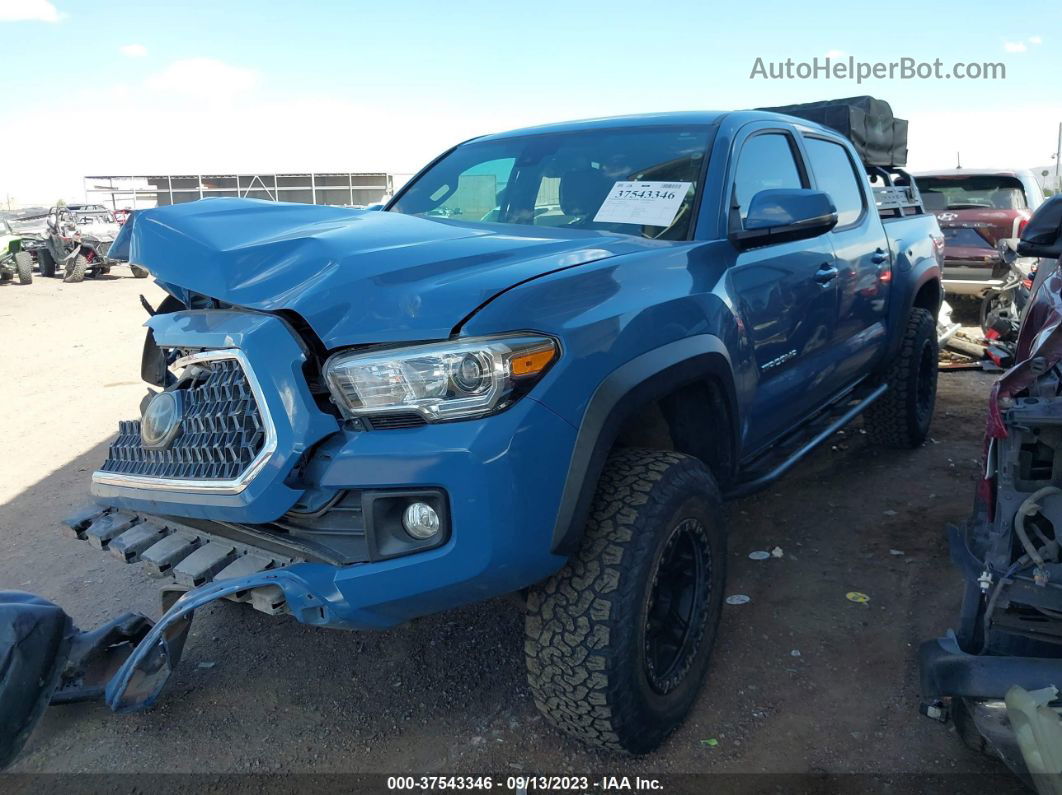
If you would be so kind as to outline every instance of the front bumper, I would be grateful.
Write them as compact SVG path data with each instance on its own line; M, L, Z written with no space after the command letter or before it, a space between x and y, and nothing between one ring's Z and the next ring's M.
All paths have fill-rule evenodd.
M312 611L285 593L283 609L302 621L351 628L387 627L419 616L522 589L551 575L567 560L551 551L551 538L577 433L573 426L528 396L494 417L392 430L354 430L319 409L306 388L301 347L289 329L276 317L247 312L193 311L154 317L150 324L161 346L240 349L253 367L276 432L276 449L260 472L237 494L141 488L96 480L92 489L99 505L170 535L195 536L196 556L192 564L208 564L209 577L194 577L195 566L188 564L185 587L210 581L226 567L260 552L247 571L297 570L303 588L319 595ZM438 490L448 502L449 535L441 545L385 559L370 554L355 562L285 546L282 555L275 546L295 539L276 524L297 504L326 502L330 494L400 492L406 490ZM122 534L106 526L94 533L92 517L75 530L132 562L140 552L126 556ZM222 537L211 531L210 524L228 528ZM234 528L251 534L236 538L228 531ZM139 535L135 540L141 552L148 541Z

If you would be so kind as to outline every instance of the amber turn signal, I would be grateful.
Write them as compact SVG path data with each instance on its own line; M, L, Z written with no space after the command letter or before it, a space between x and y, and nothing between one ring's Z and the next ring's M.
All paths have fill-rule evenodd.
M510 367L512 376L516 377L541 373L553 360L557 351L552 345L550 348L523 354L512 358Z

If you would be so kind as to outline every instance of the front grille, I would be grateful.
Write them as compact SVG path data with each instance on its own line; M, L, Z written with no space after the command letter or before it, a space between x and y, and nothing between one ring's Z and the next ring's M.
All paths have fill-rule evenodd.
M111 445L101 472L144 477L189 480L230 480L239 477L262 451L266 437L262 415L246 375L236 359L217 359L194 363L186 369L176 388L184 391L184 410L180 430L170 445L164 449L148 449L142 446L139 420L120 421L118 436Z

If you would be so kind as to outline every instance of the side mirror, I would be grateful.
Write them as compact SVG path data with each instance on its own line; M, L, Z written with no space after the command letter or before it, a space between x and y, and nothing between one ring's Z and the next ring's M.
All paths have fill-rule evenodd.
M811 238L826 233L836 226L838 218L835 206L827 193L809 189L768 189L755 194L751 200L743 228L730 234L731 239L739 248L747 248L774 243Z
M1039 207L1026 226L1016 251L1022 256L1056 259L1062 257L1062 193L1052 197Z

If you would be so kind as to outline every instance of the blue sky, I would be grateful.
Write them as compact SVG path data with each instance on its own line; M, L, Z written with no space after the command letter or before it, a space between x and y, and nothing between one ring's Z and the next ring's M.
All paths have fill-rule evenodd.
M0 63L11 100L0 109L0 137L6 145L0 168L0 200L51 200L56 193L75 198L82 174L241 170L385 170L406 174L455 141L480 133L569 118L677 109L754 107L868 93L891 101L896 114L911 119L911 162L914 167L952 166L958 149L965 165L1041 166L1050 162L1062 113L1062 4L1055 2L874 3L612 2L402 2L107 2L103 0L0 0ZM749 79L755 59L805 61L828 54L866 61L940 58L946 70L955 62L999 62L1006 65L1006 80L765 81Z

